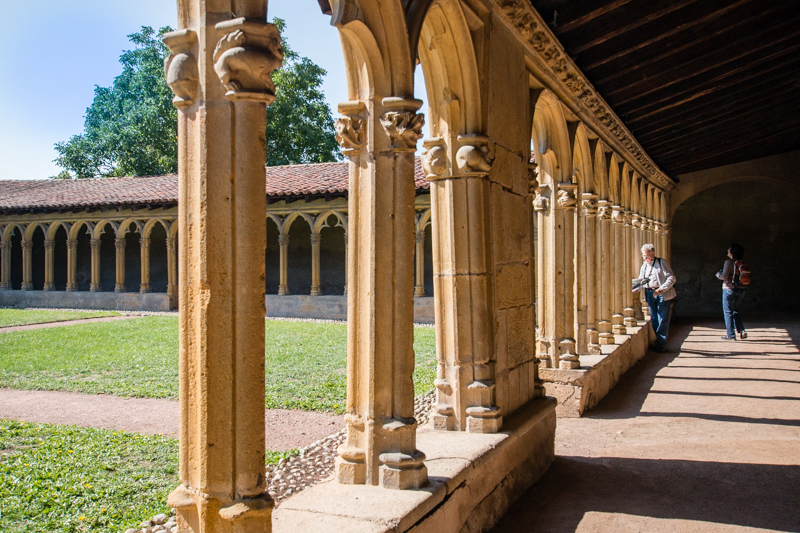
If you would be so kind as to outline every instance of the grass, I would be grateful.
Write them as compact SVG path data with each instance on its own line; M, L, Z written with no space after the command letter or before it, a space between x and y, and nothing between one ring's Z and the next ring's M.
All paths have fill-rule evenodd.
M6 327L72 320L116 316L120 316L119 312L107 311L73 311L51 310L34 310L22 309L0 308L0 327Z
M20 533L79 532L117 532L133 527L159 513L169 513L165 498L178 484L178 441L160 436L147 436L129 432L44 424L35 424L0 419L0 531ZM274 463L296 452L267 452L266 463Z
M131 320L87 324L0 334L0 387L33 390L58 390L97 394L104 393L125 396L178 399L178 317L145 317ZM266 407L343 413L346 396L346 325L277 321L266 321ZM436 367L433 327L416 327L415 334L416 365L414 374L415 394L432 390Z

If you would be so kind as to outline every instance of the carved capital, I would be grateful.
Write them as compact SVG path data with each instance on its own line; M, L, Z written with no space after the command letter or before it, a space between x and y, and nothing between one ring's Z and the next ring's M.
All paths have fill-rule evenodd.
M559 183L558 186L557 198L556 200L558 208L563 209L575 209L577 206L577 184L569 182Z
M422 128L425 122L424 115L416 113L423 103L419 100L394 97L386 97L382 102L387 111L381 119L381 124L391 140L393 150L415 152L417 143L422 136Z
M319 233L311 233L310 240L312 246L316 246L320 244L321 242L321 234Z
M335 120L336 139L340 146L344 155L348 156L357 155L364 146L365 136L364 120L359 117L346 117Z
M662 223L661 226L661 232L663 236L667 236L669 234L670 228L668 224L664 223Z
M175 249L177 244L177 239L174 237L168 237L166 240L166 244L168 251L173 252L174 252Z
M447 171L447 153L444 139L440 138L432 138L423 141L423 145L426 150L422 155L422 166L428 180L431 181L444 177Z
M535 196L533 202L533 206L536 211L546 211L550 209L550 186L546 184L544 185L537 185L534 190Z
M533 195L536 193L536 189L539 185L538 180L539 175L538 166L539 165L535 162L530 161L528 165L529 194Z
M24 251L29 252L32 250L32 241L26 240L22 240L21 242L21 246Z
M98 250L99 252L101 245L101 239L92 238L90 241L90 246L92 250ZM67 240L68 244L69 246L69 240L68 242Z
M581 201L582 213L584 217L593 217L597 216L598 212L597 199L597 195L590 193L582 193L581 197Z
M47 240L44 240L44 249L47 250L52 250L54 247L54 240L49 239L45 239Z
M77 247L78 242L77 239L67 239L66 242L67 248L70 249L75 250ZM99 246L99 239L97 239L98 243ZM92 239L93 242L96 239Z
M420 230L415 232L415 240L417 244L423 243L424 242L425 234L424 230Z
M148 238L141 238L140 240L140 244L141 248L149 248L150 244L150 239Z
M625 226L630 228L633 224L633 212L629 210L625 210L623 213L623 221Z
M637 213L633 212L632 214L631 212L631 224L633 227L638 229L641 228L641 222L642 224L641 216Z
M612 206L612 212L611 217L612 221L616 224L624 224L624 211L622 207L618 206Z
M115 248L118 250L125 250L126 240L123 236L123 238L115 238Z
M236 100L260 101L269 105L275 99L275 89L271 76L272 71L280 67L283 62L283 52L280 35L276 26L265 21L237 18L216 24L216 29L224 34L217 44L213 55L214 69L227 91L226 97Z
M610 202L606 200L598 200L597 205L598 203L598 217L602 220L611 220L612 214L612 207Z
M278 237L278 243L280 247L288 246L289 242L289 235L287 234L280 234Z
M459 172L462 176L483 176L489 173L494 157L491 150L492 146L488 137L481 135L471 134L473 135L459 135L457 138L461 146L456 154L456 165Z
M194 31L186 29L166 33L162 37L163 42L173 53L164 60L165 77L168 85L175 95L173 99L173 105L180 109L187 107L194 103L198 87L199 73L196 59L191 50L197 41L197 36Z

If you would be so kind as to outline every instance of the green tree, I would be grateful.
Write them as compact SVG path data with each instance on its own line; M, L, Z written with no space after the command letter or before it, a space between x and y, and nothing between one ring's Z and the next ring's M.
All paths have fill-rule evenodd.
M172 29L163 27L157 34L151 27L142 27L141 31L128 36L136 46L133 50L126 51L119 57L124 71L115 79L112 87L95 87L95 98L86 113L84 134L74 136L68 141L55 144L55 148L59 155L55 162L77 178L131 175L147 175L171 173L177 171L177 113L171 102L173 94L164 80L163 61L169 52L158 36ZM63 172L56 177L65 177Z
M151 27L143 27L140 32L128 36L135 48L122 54L120 58L123 70L110 88L96 87L94 100L87 110L83 134L74 136L68 141L55 144L58 156L55 162L65 170L53 177L61 179L174 173L177 169L177 114L172 102L173 95L164 78L162 61L170 53L158 36L172 29L167 27L155 32ZM335 138L331 112L320 89L325 70L293 51L284 39L285 64L273 73L276 90L276 101L267 109L267 165L336 161L341 157ZM283 33L285 22L276 18L275 23Z

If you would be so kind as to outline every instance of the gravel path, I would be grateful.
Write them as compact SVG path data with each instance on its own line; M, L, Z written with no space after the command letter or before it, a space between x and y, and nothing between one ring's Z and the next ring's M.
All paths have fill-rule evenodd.
M48 328L90 323L99 322L104 322L120 320L127 320L139 317L136 315L127 315L125 316L118 316L104 317L81 319L60 321L16 326L0 327L0 333Z

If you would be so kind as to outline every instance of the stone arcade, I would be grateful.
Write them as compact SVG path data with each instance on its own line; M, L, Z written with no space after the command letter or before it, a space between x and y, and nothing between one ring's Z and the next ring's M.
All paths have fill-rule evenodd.
M669 259L679 204L716 185L750 178L795 185L798 154L797 61L780 58L797 47L798 32L785 35L772 31L797 15L789 0L764 7L755 2L677 2L658 11L647 2L576 2L537 0L318 0L341 36L350 100L339 105L338 139L349 162L346 232L348 344L347 440L338 450L335 477L292 497L275 510L265 486L263 397L266 198L264 193L265 109L275 97L270 75L283 56L276 27L267 23L267 0L178 0L179 30L164 37L173 54L165 69L179 115L179 202L175 222L163 228L177 246L180 320L180 485L169 495L182 532L331 531L478 531L488 529L553 462L556 416L578 416L608 392L622 373L646 353L650 332L641 302L631 295L629 284L638 271L640 245L652 242ZM436 404L429 424L419 428L413 416L413 300L418 291L420 211L417 207L414 152L422 142L424 175L429 182L437 356ZM430 106L424 119L413 83L417 62L424 72ZM31 234L18 235L24 259L22 279L29 281ZM3 281L9 281L10 250L13 228L3 234ZM289 242L279 237L284 273ZM312 277L311 292L321 291L319 275ZM610 106L587 79L588 75L609 99ZM278 292L291 292L281 275ZM776 201L775 212L795 212ZM421 140L425 119L432 135ZM625 124L635 124L639 141Z

